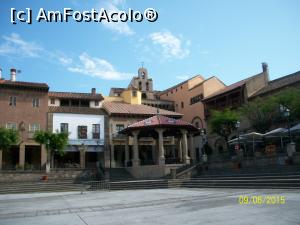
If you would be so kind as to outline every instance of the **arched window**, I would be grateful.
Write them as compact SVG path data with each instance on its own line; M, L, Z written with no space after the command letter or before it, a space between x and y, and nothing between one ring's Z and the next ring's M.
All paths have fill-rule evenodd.
M150 83L146 82L146 91L149 91L149 84Z

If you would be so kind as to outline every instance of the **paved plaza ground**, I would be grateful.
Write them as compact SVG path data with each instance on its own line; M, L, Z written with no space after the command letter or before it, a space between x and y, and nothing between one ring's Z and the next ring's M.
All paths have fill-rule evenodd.
M300 224L300 190L276 190L234 189L157 189L155 190L143 190L88 192L82 194L77 192L57 193L18 194L6 195L0 195L0 225L44 225L48 224L55 225L63 224L76 225L92 225L96 224L115 225L121 224L136 225L156 225L163 224L167 225L220 224L224 225L227 224L246 225L261 224L279 225ZM284 196L285 200L285 204L266 204L268 203L243 205L239 204L239 196Z

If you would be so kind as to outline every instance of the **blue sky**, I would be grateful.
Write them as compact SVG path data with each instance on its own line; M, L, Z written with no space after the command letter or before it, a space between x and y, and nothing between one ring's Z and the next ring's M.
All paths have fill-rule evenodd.
M108 95L110 87L126 87L130 80L130 76L136 75L142 61L153 79L155 89L162 90L197 74L201 74L206 78L214 75L220 78L227 85L261 72L261 62L268 62L271 80L300 70L300 0L253 0L249 1L231 0L224 1L210 0L163 1L155 0L136 1L132 0L103 0L85 1L75 0L43 1L27 0L23 1L11 0L2 0L0 4L0 66L3 70L4 77L8 79L9 69L13 67L23 71L18 75L17 80L43 82L48 83L52 91L65 91L88 92L93 86L104 95ZM10 22L10 9L23 10L27 7L32 8L34 16L41 7L47 10L62 10L66 7L81 11L95 9L105 8L109 10L125 10L132 9L142 11L149 7L157 10L159 17L157 21L152 23L145 21L141 23L77 23L73 22L63 23L38 23L34 21L31 25L20 23L15 25Z

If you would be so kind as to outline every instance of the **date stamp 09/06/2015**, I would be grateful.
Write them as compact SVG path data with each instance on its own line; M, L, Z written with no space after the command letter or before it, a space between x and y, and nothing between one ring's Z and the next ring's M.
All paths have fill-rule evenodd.
M255 195L251 196L247 195L240 195L238 198L238 203L241 205L282 205L286 204L286 198L285 196L277 195Z

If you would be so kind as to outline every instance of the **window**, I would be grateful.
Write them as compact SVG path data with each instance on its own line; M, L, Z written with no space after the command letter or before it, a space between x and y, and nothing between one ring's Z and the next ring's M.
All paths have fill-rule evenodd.
M118 132L124 129L124 124L116 124L116 131Z
M61 123L60 126L60 132L63 133L68 133L68 123Z
M29 124L29 132L33 132L33 133L40 130L40 125L37 123L33 123L35 124Z
M146 91L149 91L149 84L150 83L146 82Z
M184 102L181 102L181 108L184 108Z
M10 96L9 105L12 106L16 106L16 96Z
M69 106L70 104L69 100L67 99L61 99L60 102L60 106Z
M50 104L54 105L55 103L55 99L53 98L50 99Z
M7 129L17 130L17 124L15 123L7 123L6 126Z
M99 101L95 101L95 106L99 106Z
M35 107L39 107L39 98L33 98L32 101L32 106Z
M142 90L142 82L140 80L139 85L139 90Z
M79 100L77 99L72 99L71 102L71 106L74 107L78 107L79 105Z
M93 139L100 139L100 124L93 124L92 129L92 133Z
M135 97L137 96L137 91L132 91L132 96Z
M83 107L89 107L90 105L89 101L87 100L81 100L80 102L80 106Z
M145 79L145 72L142 72L142 79Z
M87 126L78 126L78 139L87 139Z

